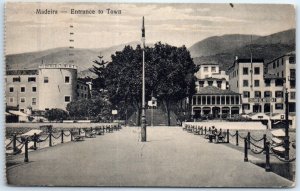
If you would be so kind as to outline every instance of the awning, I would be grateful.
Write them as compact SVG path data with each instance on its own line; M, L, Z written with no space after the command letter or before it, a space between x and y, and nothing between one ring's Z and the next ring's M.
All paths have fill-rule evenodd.
M13 114L6 112L5 113L6 116L11 116Z
M277 137L284 137L285 135L285 131L281 129L277 129L279 130L275 130L271 131L272 136Z
M9 110L9 113L20 116L27 117L28 115L20 111L13 110Z

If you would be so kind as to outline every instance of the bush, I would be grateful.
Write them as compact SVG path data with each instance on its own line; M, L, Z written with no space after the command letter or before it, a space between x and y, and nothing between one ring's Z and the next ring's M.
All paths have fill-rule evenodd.
M64 110L56 108L54 108L45 112L45 118L46 118L50 121L60 121L66 119L68 117L68 113Z

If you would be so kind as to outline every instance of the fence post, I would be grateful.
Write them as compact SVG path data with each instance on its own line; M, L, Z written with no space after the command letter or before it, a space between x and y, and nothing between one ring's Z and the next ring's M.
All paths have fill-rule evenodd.
M236 134L236 146L239 146L239 134L237 129Z
M52 132L50 132L49 135L49 147L52 147Z
M61 130L61 143L64 143L64 136L63 138L64 134L64 130Z
M229 143L229 135L230 137L229 133L229 129L227 129L227 143Z
M269 147L270 143L268 142L266 142L265 147L266 154L266 158L265 171L267 172L271 171L270 162L270 158Z
M250 132L248 132L247 137L247 144L248 142L247 147L249 150L250 148Z
M15 133L13 136L13 151L14 153L17 152L17 148L16 144L17 138Z
M26 137L25 142L25 155L24 162L29 162L28 155L28 140Z
M244 138L244 162L248 162L248 155L247 142L247 138Z
M79 131L79 136L81 133L81 129L79 127L78 133Z
M266 138L266 134L264 134L263 136L263 140L264 150L265 148L264 152L265 154L266 150L265 147L266 149L266 143L267 139Z
M34 145L34 150L38 149L37 148L36 144L37 142L37 134L35 132L33 137Z
M207 131L206 126L205 125L204 133L205 131L205 136Z
M71 141L73 141L73 129L70 130Z
M203 135L203 126L201 126L201 135Z

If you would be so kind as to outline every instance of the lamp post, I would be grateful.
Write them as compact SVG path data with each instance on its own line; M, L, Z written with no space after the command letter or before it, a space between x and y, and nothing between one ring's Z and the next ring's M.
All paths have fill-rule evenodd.
M289 92L288 94L287 88L285 88L286 92L285 90L285 135L284 140L285 156L285 160L289 160L289 103L288 98Z
M142 25L142 109L141 126L141 140L142 142L146 142L146 120L145 103L145 49L145 31L144 22L144 18L143 16Z

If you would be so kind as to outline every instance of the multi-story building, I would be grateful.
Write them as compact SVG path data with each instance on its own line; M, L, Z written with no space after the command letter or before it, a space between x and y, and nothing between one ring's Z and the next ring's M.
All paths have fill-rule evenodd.
M66 65L54 64L52 65L41 65L38 69L32 70L8 70L5 77L6 83L6 103L7 107L14 107L23 112L26 112L27 108L31 108L33 110L40 110L44 111L53 108L59 108L65 110L68 103L78 98L89 98L89 85L77 81L77 70L76 66L70 65Z
M195 83L196 87L196 93L193 97L192 102L192 113L194 116L194 118L198 118L203 115L210 115L216 118L222 117L226 117L229 115L239 114L241 111L240 94L232 91L228 90L228 75L226 75L225 71L221 71L218 64L201 64L198 71L195 75L197 79Z
M288 53L276 58L270 62L266 64L266 68L268 73L279 78L283 79L285 83L284 86L285 87L284 91L288 91L289 93L289 111L292 112L296 112L296 66L295 51Z
M233 91L242 95L242 112L247 114L250 113L271 112L272 113L282 113L284 108L284 98L283 94L284 86L284 80L282 77L270 74L264 72L264 59L242 59L236 58L232 66L228 69L229 77L229 88Z

